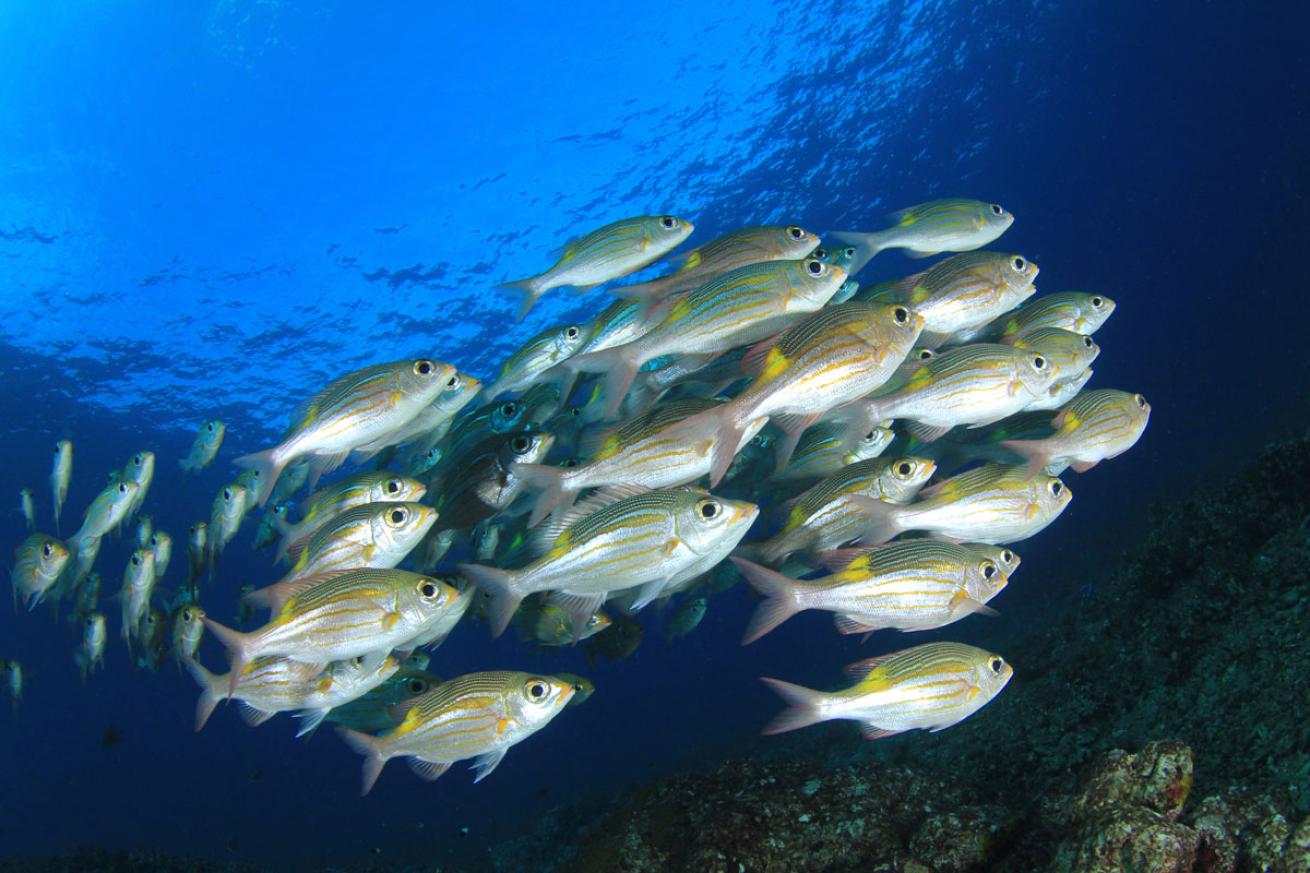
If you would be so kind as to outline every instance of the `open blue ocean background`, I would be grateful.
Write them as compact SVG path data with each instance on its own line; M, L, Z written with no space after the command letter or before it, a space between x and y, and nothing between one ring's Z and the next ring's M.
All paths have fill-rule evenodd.
M1040 622L1075 608L1152 504L1204 487L1274 435L1306 423L1309 86L1304 4L1000 2L664 2L656 4L358 4L270 0L0 3L0 496L16 510L0 524L0 552L8 556L24 537L16 493L30 486L49 529L49 451L63 437L77 447L65 534L112 470L141 448L157 452L159 468L145 509L177 542L171 579L185 572L184 534L234 473L230 458L271 445L294 403L332 377L372 362L432 355L487 380L521 341L548 326L589 319L608 298L551 292L521 325L497 283L541 270L569 236L626 215L674 213L696 222L695 242L748 223L796 223L817 232L878 227L886 211L940 196L1000 201L1017 219L996 247L1035 259L1042 291L1085 289L1115 298L1093 384L1143 392L1155 408L1150 429L1131 454L1069 481L1076 499L1053 528L1023 546L1024 570L997 602L1000 619L970 618L948 636L984 646L1002 623ZM656 612L634 657L590 666L582 650L543 654L464 624L431 661L443 677L493 667L569 671L592 677L597 694L513 751L491 778L475 786L461 765L432 785L391 764L371 796L358 798L359 758L326 731L303 744L286 717L251 731L225 708L193 735L194 684L168 665L158 674L133 671L119 640L113 603L107 669L83 688L72 659L78 635L62 618L0 610L0 656L23 660L29 683L17 717L0 708L0 855L56 852L72 845L143 846L298 870L371 858L469 859L559 804L767 746L757 730L777 709L759 674L824 687L845 664L901 642L834 637L824 615L804 615L747 649L737 644L753 601L741 587L715 599L698 632L668 648ZM232 620L238 586L276 580L268 555L250 552L251 524L228 550L204 605L221 621ZM227 420L228 439L215 466L185 481L176 467L200 421ZM1004 719L1037 652L1005 652L1021 679L977 718ZM118 587L128 547L106 541L99 560L107 595ZM923 263L881 254L861 278L907 275ZM218 669L222 651L207 639L202 658Z

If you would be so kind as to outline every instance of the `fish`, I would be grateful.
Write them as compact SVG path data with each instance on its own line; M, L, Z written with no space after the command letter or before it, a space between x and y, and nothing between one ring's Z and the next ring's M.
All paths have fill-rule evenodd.
M65 543L42 533L33 533L19 545L15 553L15 563L11 573L15 607L21 601L29 610L42 601L59 580L70 558L70 551Z
M722 560L744 536L758 514L758 507L750 502L720 499L702 490L690 488L647 490L615 487L579 503L541 527L538 541L546 553L523 569L507 570L483 565L459 564L460 572L491 597L490 620L494 636L502 634L523 597L537 592L555 592L552 601L573 615L575 638L608 596L624 589L641 588L631 608L633 612L659 596L666 587L701 574Z
M102 668L107 639L106 616L97 612L84 614L81 620L82 628L80 645L74 659L79 669L81 681L84 685L89 676L94 674L98 668Z
M526 604L515 612L512 622L519 630L520 639L537 643L542 646L555 647L573 645L574 639L573 615L553 604L542 602L530 606ZM578 640L585 640L603 631L612 624L612 619L602 610L598 610L587 619Z
M310 472L310 463L308 459L302 459L288 464L277 478L271 489L267 502L277 504L285 502L298 493L308 480Z
M776 734L835 719L859 721L864 736L871 740L918 728L936 732L960 723L995 698L1012 678L1013 668L1000 656L972 646L949 642L935 642L856 662L846 669L856 685L837 692L821 692L767 677L761 679L790 706L764 728L764 734Z
M24 688L24 672L21 663L13 658L0 661L0 678L3 682L5 688L11 699L13 712L17 714L22 700Z
M333 708L327 716L326 720L356 731L371 733L386 731L396 726L397 722L392 714L399 703L427 693L441 684L441 678L423 669L402 665L399 670L379 685L351 701Z
M208 524L202 521L194 523L189 527L187 547L189 563L189 587L194 588L205 569L209 554L208 539Z
M136 453L131 457L121 473L122 480L133 482L137 485L137 489L131 498L124 521L129 521L136 516L144 502L152 482L155 466L155 456L153 452L146 451Z
M1102 460L1118 457L1139 441L1148 424L1151 406L1142 395L1116 390L1102 389L1082 393L1063 407L1050 423L1056 433L1042 439L1030 440L1004 440L999 444L1025 458L1028 473L1035 476L1043 471L1062 471L1067 466L1079 473L1086 472Z
M744 645L754 642L800 611L816 609L833 613L836 627L843 634L866 633L885 628L912 631L936 629L975 613L995 615L987 604L1008 584L1008 574L996 556L1000 547L958 544L926 538L903 541L870 550L848 550L838 555L831 575L811 580L798 580L741 558L731 559L745 577L765 597L753 616L742 640Z
M438 778L457 760L474 759L475 783L489 775L500 763L508 749L545 727L567 704L575 692L573 684L555 677L508 671L491 671L464 675L443 682L434 689L401 705L405 716L390 732L375 737L342 727L336 730L348 746L365 757L361 793L366 794L372 789L386 761L396 757L406 757L415 773L428 781Z
M135 539L138 546L144 548L149 547L151 537L153 534L153 520L151 516L147 515L142 515L138 520Z
M669 620L665 629L664 638L665 644L669 645L675 640L686 636L696 629L703 619L707 611L708 599L703 596L683 600Z
M185 660L195 658L204 632L205 611L194 604L184 604L174 610L171 626L171 649L174 657L180 665Z
M895 435L889 421L879 423L849 446L844 427L832 424L818 424L806 430L800 439L787 465L773 475L774 482L795 482L821 479L837 472L849 465L876 458L890 445Z
M261 516L251 547L257 551L265 549L280 541L284 529L291 526L288 517L290 513L291 503L279 503L266 508Z
M518 320L522 320L542 295L554 288L570 285L582 291L633 273L659 260L684 242L695 229L692 223L673 215L629 217L603 226L571 241L563 248L557 261L544 273L504 283L500 288L520 294Z
M74 565L71 577L65 575L60 578L57 588L63 594L65 579L70 590L84 583L89 577L100 549L102 538L98 537L86 537L75 541L70 539L68 545L74 549L73 558Z
M178 460L179 466L184 473L194 473L210 465L216 457L221 447L226 431L226 425L222 420L211 419L206 421L199 427L186 457Z
M66 499L71 479L73 455L73 447L70 440L60 440L55 444L52 468L50 476L52 493L54 522L57 534L59 532L61 511Z
M123 585L120 593L121 609L121 636L131 650L132 640L138 636L141 623L149 610L151 597L156 583L154 564L154 553L147 549L137 548L132 554L125 569Z
M858 273L878 252L891 248L902 248L910 258L928 257L944 252L966 252L982 248L1000 237L1013 224L1014 216L999 204L959 198L933 200L903 209L891 214L892 227L874 232L840 232L832 234L833 239L853 246L859 251L851 266L852 275Z
M672 353L709 357L773 336L801 316L821 309L845 281L846 271L811 258L803 260L773 261L746 266L725 273L686 296L664 305L668 313L648 333L629 343L570 358L564 366L575 371L604 373L605 416L611 418L617 413L639 369L647 362Z
M230 484L221 489L213 501L207 535L209 570L211 574L217 557L235 537L250 508L249 493L245 486Z
M574 693L565 707L571 707L579 705L591 697L595 690L595 685L591 680L575 674L565 673L556 673L556 678L571 683L574 689Z
M869 546L885 542L900 533L913 530L923 531L938 537L961 541L994 544L1009 544L1031 537L1051 524L1067 507L1072 497L1069 488L1057 477L1042 475L1031 477L1025 467L989 464L957 475L923 490L914 503L902 505L850 498L861 503L868 520L868 527L860 542Z
M1025 412L1055 410L1069 402L1078 395L1090 380L1094 370L1089 368L1073 380L1057 380L1043 394L1023 408Z
M253 605L272 608L286 599L285 592L296 589L296 581L337 570L352 569L389 569L397 566L425 536L437 519L436 511L416 502L377 502L354 508L335 517L312 535L299 558L284 578L273 585L257 590L246 596L245 600Z
M286 657L306 663L325 663L390 651L427 630L456 599L458 591L436 578L398 569L370 568L332 572L303 578L277 592L277 598L270 601L271 621L250 633L233 630L206 616L202 620L206 628L227 649L233 674L239 675L253 661L264 656Z
M1115 301L1105 295L1080 292L1063 292L1043 295L1030 300L1013 312L999 317L984 329L984 336L993 340L1042 328L1055 328L1091 336L1104 325L1116 307Z
M575 325L547 328L529 340L506 360L496 380L486 392L487 399L495 400L505 393L520 391L532 384L545 373L577 352L587 341L587 326Z
M996 252L968 252L944 259L923 272L902 279L877 298L901 303L910 307L924 319L923 333L926 345L938 345L956 333L980 327L1009 312L1035 293L1034 282L1039 272L1037 265L1022 255Z
M533 422L528 416L528 406L523 401L511 399L485 405L460 420L459 426L449 437L443 449L443 455L438 471L442 476L452 470L461 471L466 468L468 460L487 451L487 443L500 435L516 429L525 428Z
M690 432L706 431L718 434L711 448L710 484L713 488L724 476L745 430L756 418L767 417L786 434L778 446L775 467L785 467L803 432L829 409L858 399L882 386L909 355L924 326L924 320L907 306L860 301L828 307L805 318L779 336L775 342L760 343L743 361L744 368L755 377L735 399L684 422L680 427Z
M562 504L569 505L583 489L621 485L657 489L691 483L709 472L712 443L717 435L701 436L679 428L680 424L695 415L721 405L719 401L691 399L669 402L614 428L598 433L584 443L583 450L590 457L587 462L571 467L517 463L512 470L528 488L539 492L528 524L533 527ZM747 426L741 436L743 442L751 440L765 423L763 418Z
M36 523L35 516L35 509L32 491L28 488L22 488L19 493L20 501L20 510L24 518L27 530L31 531L35 530Z
M447 573L438 575L439 580L457 592L457 596L441 610L439 618L425 626L423 632L403 642L397 648L411 650L412 657L421 657L426 659L427 655L416 651L423 648L434 649L440 646L468 612L478 594L478 590L460 575ZM428 662L424 660L422 666L425 670Z
M149 608L139 624L138 635L140 651L136 659L136 667L157 671L163 663L169 644L168 620L162 611L156 608Z
M243 516L258 506L257 496L262 487L262 472L258 469L244 469L235 479L232 484L243 489L245 507Z
M443 528L470 529L498 513L507 511L526 485L520 471L522 465L536 463L544 459L554 443L554 434L539 431L525 430L501 436L486 443L487 452L468 461L461 475L446 484L435 502Z
M98 607L101 584L101 576L99 572L88 572L76 587L74 598L73 617L81 617L96 611Z
M257 503L262 507L268 498L270 489L285 467L293 461L308 457L313 465L310 476L312 480L335 469L357 448L381 441L402 428L436 398L456 372L454 366L429 359L417 359L380 364L358 370L336 379L298 408L282 441L272 448L236 459L239 467L261 470L263 485Z
M116 529L126 517L134 499L140 488L134 481L118 481L109 483L93 501L86 511L81 527L67 540L71 546L84 539L98 539Z
M455 370L446 380L439 393L431 402L400 428L373 441L356 447L353 451L362 456L369 456L385 450L389 452L396 446L418 442L429 444L435 443L448 429L456 415L481 394L482 382L470 375Z
M852 433L866 433L872 423L887 419L910 419L907 430L922 442L932 442L956 425L980 426L993 423L1019 411L1046 391L1059 375L1058 368L1043 355L997 344L972 344L947 350L926 360L907 362L906 377L903 383L861 400L852 401L834 411L834 418L849 421Z
M859 539L866 534L869 524L869 505L884 503L907 503L915 498L936 470L935 462L911 455L893 458L875 458L850 465L816 484L788 503L787 519L781 530L768 540L745 547L739 551L768 564L779 564L797 552L821 553Z
M300 520L282 529L282 538L277 551L277 559L289 558L295 560L312 535L325 524L348 510L374 503L385 502L417 502L426 495L427 486L417 480L385 471L369 471L356 474L328 485L304 500Z
M660 302L676 294L693 291L709 281L733 269L767 261L798 260L810 255L820 243L818 236L796 225L770 226L747 227L729 232L688 252L680 258L681 264L675 272L648 282L611 289L611 293L649 305Z
M599 657L608 662L620 661L630 657L639 649L644 637L643 626L632 616L619 614L614 619L610 627L603 632L583 642L581 646L587 655L589 664L594 665Z
M1099 354L1100 348L1091 336L1076 333L1059 328L1039 328L1023 333L1001 338L1000 343L1042 355L1056 366L1058 375L1051 388L1064 383L1076 381L1088 370Z

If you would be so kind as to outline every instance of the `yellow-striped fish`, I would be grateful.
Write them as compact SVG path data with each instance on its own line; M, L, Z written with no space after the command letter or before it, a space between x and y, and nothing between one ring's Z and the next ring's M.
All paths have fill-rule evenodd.
M573 616L557 606L548 602L521 607L515 614L513 621L520 639L536 643L543 646L554 647L571 645L574 641ZM579 641L589 638L611 626L612 621L603 610L595 613L587 619Z
M795 553L804 551L816 555L862 538L866 535L869 521L867 509L872 502L909 503L935 472L936 464L929 459L907 456L894 458L875 458L850 465L818 483L791 501L786 522L778 534L763 542L741 550L767 564L779 564Z
M613 222L581 236L566 245L555 264L543 273L523 279L508 282L499 287L521 294L518 318L522 320L542 295L553 288L569 286L584 290L627 275L650 265L670 252L688 238L694 229L693 223L671 215L634 217Z
M1046 411L1058 409L1074 399L1090 380L1095 371L1089 368L1072 380L1058 380L1054 383L1034 401L1024 407L1024 412Z
M441 678L420 667L402 665L398 671L380 685L354 700L333 709L327 716L327 720L353 730L368 733L385 731L395 727L397 723L392 714L397 704L425 694L441 684Z
M827 410L862 397L883 385L910 353L925 321L905 305L867 302L854 302L824 308L782 333L776 342L764 343L747 355L742 367L756 377L737 397L684 423L680 429L690 432L718 434L711 449L710 484L715 487L725 474L748 426L759 418L769 418L785 435L778 443L775 467L784 468L803 432Z
M226 432L226 425L222 420L212 419L204 422L197 431L195 437L186 457L178 461L179 465L184 473L193 473L205 468L213 461L220 449Z
M262 488L257 503L263 505L283 469L294 461L308 456L313 463L312 478L330 472L342 463L351 452L365 446L387 443L387 438L405 426L436 399L456 372L453 366L435 360L421 359L380 364L355 371L332 382L295 412L285 438L273 448L237 459L237 465L261 471Z
M506 360L497 379L488 390L486 399L493 400L506 393L520 391L531 385L547 371L579 351L588 339L586 326L574 325L548 328L530 339Z
M279 591L280 602L274 602L272 619L263 627L244 633L228 628L209 618L203 618L204 624L229 652L232 671L239 673L248 664L261 656L281 656L311 664L345 660L374 652L386 652L425 632L456 599L458 591L438 579L403 570L381 568L349 570L302 578Z
M762 679L791 706L765 728L764 734L777 734L833 719L860 721L863 735L870 740L918 728L936 732L961 722L996 697L1012 677L1012 668L998 655L967 645L939 641L858 662L847 667L848 675L859 681L852 687L836 692L816 691L771 678Z
M672 354L711 356L770 337L784 329L799 316L820 310L845 281L845 271L809 257L803 260L775 261L749 265L723 274L685 297L663 305L667 313L653 329L633 342L570 358L565 367L576 371L605 373L605 414L612 418L620 407L640 367L650 360Z
M1057 328L1085 335L1092 335L1105 323L1116 307L1115 301L1103 295L1080 292L1064 292L1040 296L1027 302L1016 311L996 319L986 330L989 337L1011 336L1041 328Z
M738 544L758 514L758 507L751 503L717 498L700 489L684 488L647 491L619 487L580 502L541 527L538 539L546 554L521 570L508 570L478 565L460 565L461 572L492 597L490 620L494 635L501 635L522 599L532 593L555 592L554 602L573 615L575 637L583 631L587 620L613 592L639 587L633 611L659 596L665 588L708 571Z
M953 477L921 491L915 503L901 505L850 498L861 503L868 519L868 528L862 541L870 545L885 542L901 532L916 530L959 541L999 544L1018 542L1040 532L1058 517L1070 502L1072 494L1059 478L1044 475L1030 477L1024 467L989 464Z
M813 252L821 240L816 235L795 225L748 227L729 232L682 255L680 267L671 274L645 283L615 288L611 293L641 301L647 304L661 301L676 294L691 291L722 274L736 268L769 261L801 259Z
M981 327L1013 309L1036 292L1033 283L1039 271L1037 265L1021 255L992 252L970 252L945 259L925 271L896 282L887 293L879 296L909 306L924 319L925 345L935 346L956 333Z
M446 379L441 391L432 402L422 409L403 426L371 442L356 447L354 451L363 456L369 456L397 445L423 443L434 445L447 431L456 415L481 393L482 382L471 375L456 371Z
M1035 475L1044 470L1056 475L1068 466L1081 474L1103 460L1117 457L1137 443L1148 424L1151 407L1142 395L1102 388L1081 394L1061 409L1050 424L1057 429L1055 434L1041 440L1005 440L1000 444L1028 460L1028 473Z
M851 445L845 436L845 428L838 425L818 424L804 432L788 464L773 476L773 481L790 483L821 479L834 474L849 465L876 458L890 445L895 435L887 421L874 426Z
M413 479L384 471L369 471L356 474L326 486L303 500L299 522L282 526L282 537L277 554L278 559L287 558L298 559L300 552L311 536L326 523L348 510L376 502L418 502L425 496L427 489L424 484Z
M395 728L377 738L341 727L337 732L350 747L364 756L362 794L368 794L387 760L404 756L416 774L429 781L439 778L456 760L474 759L475 782L480 781L494 770L509 749L548 724L567 704L575 692L573 684L554 677L507 671L466 674L444 682L428 693L399 705L406 711Z
M468 611L478 594L478 590L463 577L457 574L443 574L436 577L458 592L454 600L443 608L438 618L427 626L423 632L401 644L397 648L415 650L423 648L434 649L442 644Z
M891 214L893 225L885 230L871 233L845 232L831 234L836 240L853 246L858 250L849 270L853 276L877 253L888 248L901 248L912 258L928 257L944 252L967 252L983 247L1001 236L1013 222L1013 216L1000 205L967 199L954 198L929 201Z
M1059 385L1076 381L1088 370L1099 354L1101 347L1089 336L1058 328L1040 328L1015 335L1001 338L1000 343L1042 355L1057 367L1058 377L1047 392Z
M128 481L118 481L109 483L86 510L81 528L69 538L68 542L72 545L84 539L98 539L117 528L125 518L135 496L140 490L136 483Z
M916 539L839 557L840 569L823 578L805 581L792 579L773 570L736 557L733 561L745 577L765 598L753 616L742 641L745 645L763 636L800 611L815 609L834 613L835 626L842 634L867 633L884 628L913 631L942 627L973 613L996 614L986 604L1009 582L1004 563L999 560L1000 546L962 545L931 539Z
M55 444L50 480L52 492L54 522L57 534L59 529L61 510L66 499L71 479L73 456L73 447L70 440L60 440Z
M15 563L11 573L14 603L18 604L20 600L30 609L43 600L48 592L58 581L68 562L70 555L68 547L57 539L40 533L30 535L15 551Z

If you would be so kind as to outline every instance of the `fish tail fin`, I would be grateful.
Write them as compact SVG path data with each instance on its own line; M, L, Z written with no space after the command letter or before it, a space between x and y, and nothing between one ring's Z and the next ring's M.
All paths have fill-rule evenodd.
M797 581L773 570L738 557L731 557L732 562L752 586L764 596L764 600L758 606L749 623L742 640L743 645L749 644L773 630L804 608L799 597L802 587Z
M605 419L613 420L618 417L624 401L636 378L640 364L624 353L624 346L620 346L594 353L598 360L603 358L606 362L605 370L603 410Z
M259 475L259 486L257 504L262 507L266 502L271 491L286 464L286 460L281 458L276 453L278 448L274 448L236 458L234 463L244 469L257 471Z
M1041 473L1052 460L1052 455L1046 440L1002 440L1000 445L1024 458L1027 463L1026 470L1027 476L1031 478Z
M769 735L795 730L827 720L821 709L825 697L824 693L780 680L761 676L761 680L781 697L788 707L765 726L762 733Z
M803 434L811 426L821 417L817 414L812 415L786 415L775 418L773 423L783 431L784 437L778 441L775 456L775 471L781 471L788 465Z
M889 541L904 530L896 514L898 506L878 499L859 495L847 495L846 499L863 513L866 519L864 531L858 542L863 546L879 545Z
M857 273L879 252L884 248L885 238L883 234L876 232L871 233L853 232L835 232L828 234L832 239L855 248L857 252L847 270L848 275L853 276Z
M458 564L458 569L470 581L485 591L491 598L489 617L494 638L502 635L525 594L516 587L516 573L491 566L468 564Z
M202 619L207 629L228 650L231 675L229 693L234 693L239 676L242 675L253 659L251 652L254 640L252 635L228 628L208 617Z
M546 291L540 287L540 277L534 276L501 284L498 289L519 295L519 305L517 313L517 320L522 321L534 306L537 301Z
M378 738L340 726L336 732L352 750L364 756L361 796L368 794L376 782L387 759L381 748Z
M188 657L183 659L187 670L200 687L201 691L196 706L195 732L199 732L204 726L218 703L225 696L218 691L219 680L210 672L195 658Z
M534 527L570 496L576 493L576 489L568 487L568 468L537 464L513 464L513 473L521 478L527 486L538 491L538 497L529 517L529 527Z

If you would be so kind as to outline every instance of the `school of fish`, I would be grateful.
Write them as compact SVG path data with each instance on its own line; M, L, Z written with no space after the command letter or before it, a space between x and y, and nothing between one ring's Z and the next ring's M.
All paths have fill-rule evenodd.
M1141 439L1152 409L1140 393L1086 387L1101 347L1092 338L1116 307L1107 295L1074 291L1037 295L1038 266L1022 254L987 250L1015 221L1002 205L944 198L899 211L880 230L819 235L796 225L749 226L701 243L659 277L637 284L612 284L670 256L695 230L690 220L669 214L625 218L578 236L544 272L503 286L521 295L520 319L551 289L606 287L611 294L592 321L544 329L483 379L433 357L382 362L342 375L297 406L276 445L234 460L241 471L214 495L207 515L186 523L185 560L172 561L174 539L143 512L154 477L156 454L141 450L110 475L75 530L60 538L62 512L73 478L73 442L55 442L50 477L51 535L39 531L38 489L22 488L18 504L28 531L10 571L15 608L65 604L77 637L72 659L85 683L104 665L112 620L135 668L157 670L171 658L199 685L196 731L225 700L253 727L283 712L299 718L298 737L331 721L347 747L362 756L365 794L391 758L402 758L419 778L434 780L459 761L471 761L477 782L491 773L510 750L595 691L584 677L498 669L445 678L428 671L433 651L471 622L540 647L583 645L592 657L626 658L642 643L640 611L674 598L663 632L666 645L697 630L711 603L742 577L762 595L742 643L751 644L803 610L828 612L840 634L933 630L985 613L1021 564L1013 546L1053 524L1073 498L1062 476L1119 456ZM960 643L934 642L871 657L849 666L850 686L828 693L764 677L788 706L764 730L775 734L834 719L855 720L866 738L951 727L994 700L1014 674L1002 655ZM275 562L260 586L225 579L221 558L244 527ZM100 542L114 534L131 545L114 611L101 603ZM914 275L862 285L854 277L888 248L935 261ZM219 457L228 425L212 419L201 424L179 470L193 477ZM16 710L24 692L24 665L12 658L0 662L3 685ZM205 635L226 649L227 672L214 671L199 659ZM237 627L217 620L216 600L240 593Z

